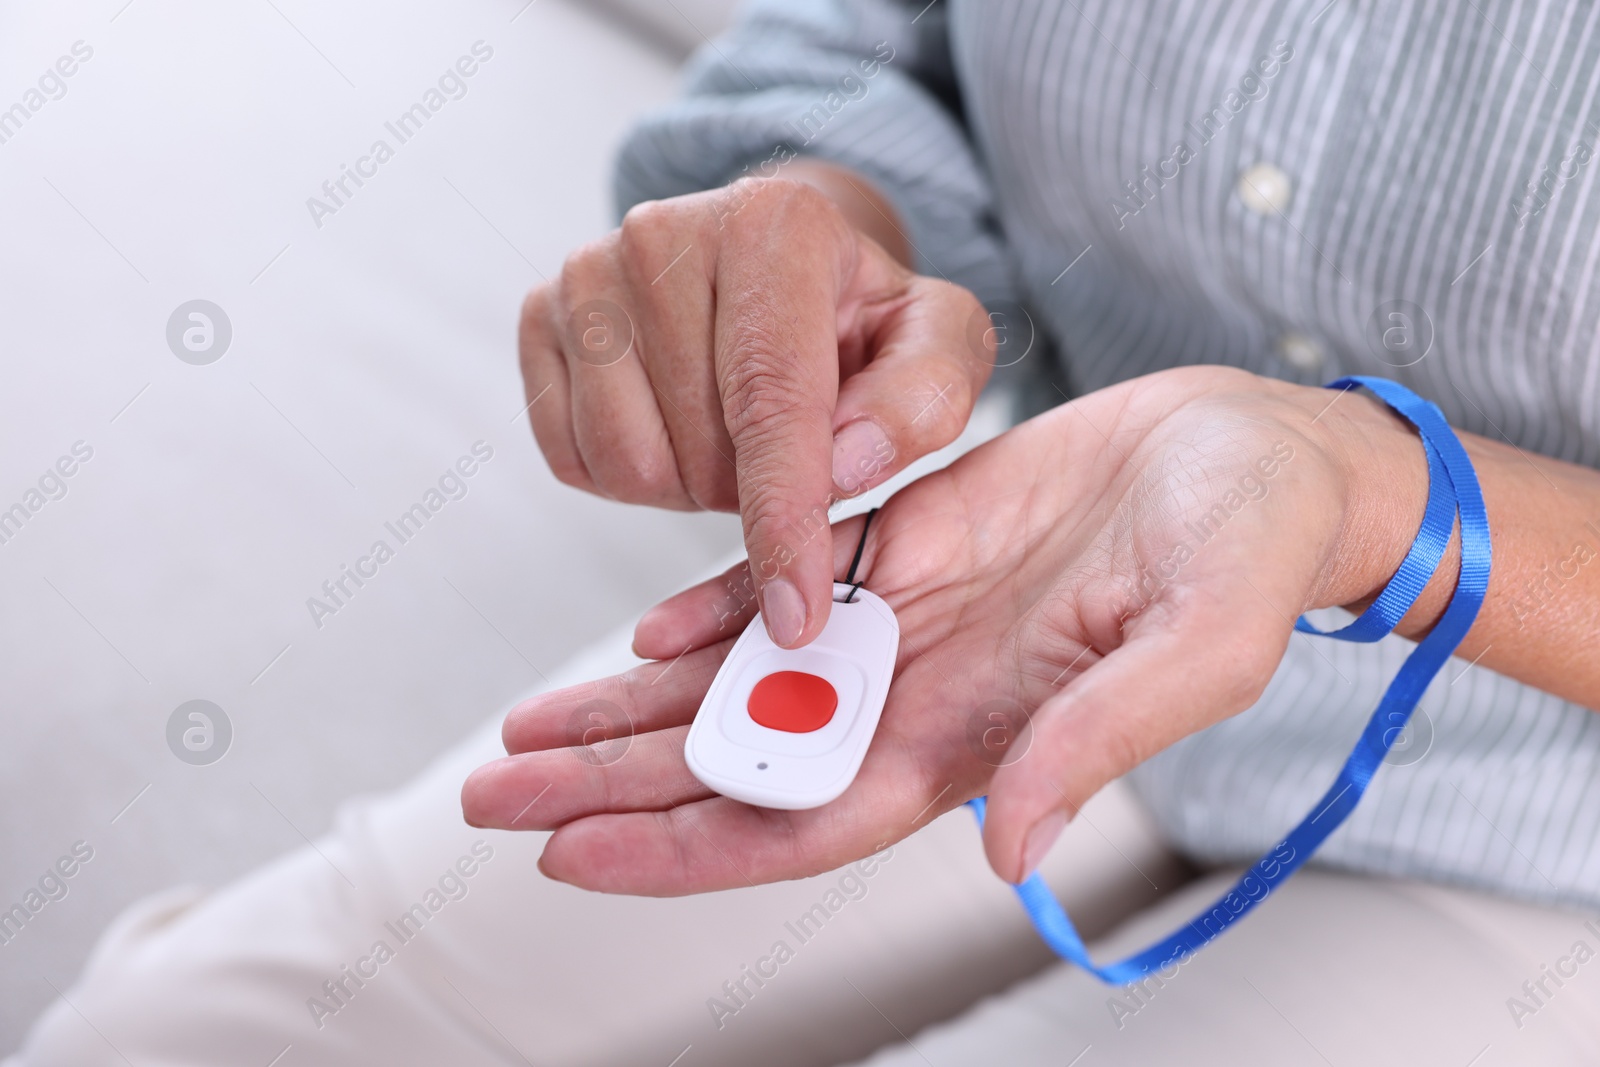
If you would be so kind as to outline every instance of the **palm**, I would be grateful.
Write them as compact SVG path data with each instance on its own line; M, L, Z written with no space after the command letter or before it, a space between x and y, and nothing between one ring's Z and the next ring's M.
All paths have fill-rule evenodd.
M874 521L862 573L900 618L902 641L895 679L876 735L855 783L835 802L810 811L767 811L713 795L689 774L681 754L687 726L730 643L708 625L726 587L712 582L676 597L654 625L678 644L700 645L663 677L661 664L539 698L513 712L505 730L511 756L476 773L463 794L475 821L521 828L561 827L546 849L544 869L563 880L611 891L670 895L803 876L841 865L903 837L950 807L1009 781L1013 792L1052 791L1070 808L1141 758L1221 716L1185 711L1191 686L1229 686L1223 714L1247 706L1281 654L1292 622L1315 586L1326 546L1283 544L1281 485L1291 485L1302 509L1326 466L1296 428L1304 409L1269 395L1240 418L1232 373L1190 371L1150 378L1085 398L1016 429L894 496ZM622 707L638 731L626 755L609 765L574 758L563 730L575 707L598 696ZM1225 533L1201 544L1195 530L1247 473L1270 489L1227 516ZM1281 443L1305 458L1266 478L1255 464ZM852 519L837 528L840 574L862 524ZM1210 671L1178 648L1198 638L1218 654ZM1268 547L1285 557L1278 567L1254 568ZM1030 714L1050 731L1022 728Z

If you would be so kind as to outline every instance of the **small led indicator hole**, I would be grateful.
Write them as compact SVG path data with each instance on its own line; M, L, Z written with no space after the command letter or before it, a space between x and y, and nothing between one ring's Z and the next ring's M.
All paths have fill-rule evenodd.
M757 769L764 770L768 768L768 764L765 762L759 762L757 765Z

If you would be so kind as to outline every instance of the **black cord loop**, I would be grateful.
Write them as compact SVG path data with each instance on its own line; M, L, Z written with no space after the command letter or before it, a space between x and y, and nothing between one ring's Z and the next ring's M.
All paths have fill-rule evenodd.
M844 584L850 584L852 588L848 596L841 603L852 603L857 591L864 585L864 581L860 582L855 581L856 572L863 555L868 532L873 518L877 512L878 508L874 508L866 513L865 520L855 552L844 580Z

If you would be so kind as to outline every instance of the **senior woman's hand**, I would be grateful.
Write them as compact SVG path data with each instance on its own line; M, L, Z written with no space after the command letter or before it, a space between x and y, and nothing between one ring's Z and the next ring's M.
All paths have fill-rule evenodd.
M741 512L748 555L770 636L786 648L806 643L822 630L831 602L832 547L826 508L873 485L958 436L990 371L992 342L978 300L957 285L912 273L878 242L904 243L885 206L858 176L799 160L790 169L808 180L747 179L720 189L636 206L618 231L571 254L557 281L532 290L522 308L519 349L533 432L555 475L568 484L626 502Z
M678 659L535 698L512 711L503 729L509 756L475 771L463 789L464 811L475 826L554 830L540 865L550 877L609 892L677 894L804 876L836 867L904 837L944 810L983 792L991 795L984 845L996 872L1016 881L1033 868L1065 822L1097 790L1153 753L1252 704L1274 672L1301 611L1373 597L1397 568L1419 524L1428 493L1422 444L1403 422L1366 396L1298 387L1222 368L1189 368L1152 375L1095 393L1033 419L893 496L871 525L860 574L897 611L903 640L887 706L858 778L840 799L812 811L764 810L714 795L689 773L682 754L687 727L740 626L742 568L672 598L640 620L634 647L647 658ZM620 707L636 729L621 759L599 758L568 730L575 709L596 698ZM863 524L858 517L838 527L832 566L842 575ZM1022 724L1005 759L987 743ZM1448 562L1434 582L1448 592L1454 577Z

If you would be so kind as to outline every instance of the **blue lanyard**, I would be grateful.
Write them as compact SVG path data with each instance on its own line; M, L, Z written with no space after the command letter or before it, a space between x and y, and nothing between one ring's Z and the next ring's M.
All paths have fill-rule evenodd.
M1301 822L1245 872L1232 889L1194 919L1159 942L1120 961L1098 966L1091 960L1082 939L1039 873L1014 887L1037 932L1056 953L1109 984L1127 984L1167 969L1200 949L1249 912L1300 867L1355 808L1392 743L1410 717L1425 690L1470 629L1486 596L1491 564L1490 529L1481 490L1468 455L1438 407L1395 382L1373 377L1346 377L1327 386L1341 391L1364 387L1416 427L1424 444L1429 467L1429 498L1420 530L1402 565L1373 604L1349 625L1331 632L1320 631L1302 619L1295 626L1300 632L1359 642L1377 641L1392 631L1432 577L1448 545L1458 515L1461 528L1461 564L1457 587L1447 608L1431 632L1412 651L1385 692L1352 751L1325 794ZM982 826L987 798L980 797L969 802Z

